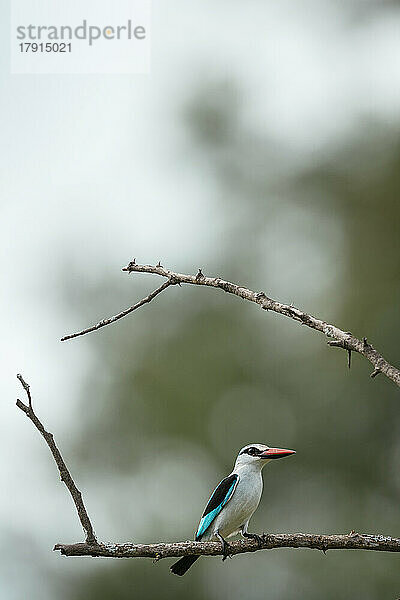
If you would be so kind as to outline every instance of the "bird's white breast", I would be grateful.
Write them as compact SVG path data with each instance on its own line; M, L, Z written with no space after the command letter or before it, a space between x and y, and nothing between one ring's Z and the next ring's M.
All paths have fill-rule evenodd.
M208 539L213 538L218 530L224 539L239 532L240 528L249 520L258 506L262 495L263 485L261 470L255 469L244 468L237 471L239 476L239 480L233 495L212 524L211 523Z

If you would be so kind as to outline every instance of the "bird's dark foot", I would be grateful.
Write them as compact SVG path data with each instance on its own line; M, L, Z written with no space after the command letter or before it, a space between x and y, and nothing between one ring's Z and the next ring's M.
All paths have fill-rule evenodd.
M224 539L223 544L223 556L222 560L223 562L228 558L232 559L232 555L230 553L230 546Z
M242 533L243 537L253 539L256 541L257 541L259 547L261 548L263 544L263 536L257 535L259 534L251 533L244 532Z
M229 545L223 537L222 537L218 531L216 535L221 542L222 544L223 556L222 560L225 561L228 557L231 558L233 558L232 557L229 552Z

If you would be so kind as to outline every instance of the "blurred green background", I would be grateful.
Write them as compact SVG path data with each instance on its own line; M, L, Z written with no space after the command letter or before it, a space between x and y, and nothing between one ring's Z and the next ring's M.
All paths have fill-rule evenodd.
M255 531L366 532L399 535L399 390L383 377L370 381L371 365L356 355L349 373L345 353L327 347L325 338L282 318L256 310L253 306L214 290L176 287L121 323L87 339L93 358L82 395L86 399L81 434L76 441L77 461L86 468L86 476L103 483L110 513L116 524L114 538L145 541L189 539L212 487L230 470L238 448L252 441L297 448L297 459L272 465L264 471L265 494L250 528ZM224 238L202 266L206 273L219 275L298 304L360 335L366 334L391 360L396 362L399 331L399 201L400 148L389 131L356 132L353 138L315 168L302 170L291 177L277 176L270 165L268 140L258 140L245 128L235 101L238 91L229 84L215 82L205 90L199 89L184 112L185 123L199 152L199 162L211 160L225 219ZM399 585L398 556L363 552L329 552L327 556L315 552L286 550L239 557L224 564L214 559L202 559L182 581L169 576L167 560L154 566L146 560L109 564L79 578L79 593L69 592L71 598L131 598L134 589L139 597L152 598L162 590L163 597L241 597L324 598L350 597L363 598L394 597ZM87 323L104 308L104 296L114 308L121 305L122 290L109 289L105 279L86 301L75 294L67 299L79 313L85 305ZM152 276L132 275L130 280L138 298L158 283ZM269 284L268 266L274 263L286 271L284 292ZM198 267L183 259L170 267L194 273ZM291 278L303 280L299 287L291 285Z
M386 89L370 54L378 45L382 69L398 56L379 44L375 25L388 41L394 18L399 22L398 3L351 2L346 9L333 2L301 3L301 8L316 10L302 37L304 15L298 6L292 15L286 2L274 15L270 5L259 2L241 8L231 17L232 39L212 37L216 48L234 47L243 17L249 46L254 18L279 27L280 46L264 49L270 59L279 47L277 64L252 65L251 71L268 80L262 92L230 64L200 67L175 91L164 82L156 46L153 81L136 86L116 78L118 93L102 80L86 82L90 104L73 108L83 128L67 146L73 153L64 182L56 169L50 195L25 205L15 190L16 211L5 205L5 216L23 239L22 250L9 243L17 269L11 281L15 289L15 341L4 359L11 376L20 369L32 386L38 413L54 434L85 498L99 540L148 542L190 539L212 488L231 470L238 448L253 441L297 449L296 458L267 466L263 499L251 522L250 531L340 533L355 531L400 536L400 414L398 389L382 376L370 380L371 364L355 355L349 372L345 352L328 347L322 335L216 290L175 286L129 317L97 333L60 345L56 339L127 307L160 283L155 276L122 274L118 270L135 256L142 263L161 263L175 271L221 276L294 305L371 341L390 362L399 365L400 237L400 143L395 90L390 108L380 101ZM137 598L356 599L396 598L400 592L399 558L396 554L352 551L273 550L227 560L202 558L183 579L171 576L168 567L174 561L66 559L50 553L52 543L80 541L81 535L72 506L36 433L11 409L3 434L7 494L2 531L4 598L57 598L69 600L103 600ZM316 74L305 60L304 80L297 81L295 52L320 37L337 56ZM120 108L126 118L132 101L143 111L137 121L117 121L122 140L95 151L101 117ZM281 74L285 64L293 81L293 119L273 111L275 89L272 74ZM351 67L340 83L333 77L326 98L320 96L326 82L322 75L352 60ZM79 139L98 154L78 176L71 162L87 159ZM33 92L38 103L50 86L55 95L64 84L48 79ZM88 142L83 123L94 104L99 103ZM362 58L373 61L368 88L361 74ZM155 24L172 18L154 4ZM155 180L160 195L154 203L146 181ZM74 119L57 112L47 117L54 124ZM230 4L223 2L215 17L221 25ZM142 175L136 158L143 151L149 164ZM357 94L373 97L370 107L357 104ZM19 98L22 84L13 80L7 88ZM169 90L167 100L154 103L155 91ZM316 95L328 108L313 115ZM39 198L40 183L33 175L30 185ZM179 23L190 15L179 2ZM72 81L71 97L79 98L79 84ZM283 51L290 37L292 44L287 63ZM262 25L258 25L256 40L262 50ZM29 253L41 243L38 263ZM40 125L39 109L35 105L32 120ZM197 16L211 7L196 3ZM39 161L35 166L45 178L46 166ZM346 114L350 96L357 110ZM298 107L303 102L309 108L307 118ZM156 123L168 123L159 136ZM160 157L170 179L157 166ZM106 96L99 100L97 84ZM329 36L320 23L328 22ZM335 80L342 93L333 92Z

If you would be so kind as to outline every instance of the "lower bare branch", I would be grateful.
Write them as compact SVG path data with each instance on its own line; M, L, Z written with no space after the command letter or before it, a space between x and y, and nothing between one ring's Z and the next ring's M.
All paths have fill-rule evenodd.
M17 400L16 404L26 415L33 423L45 440L50 449L59 471L61 480L65 484L69 491L75 504L81 524L86 535L86 544L88 547L97 543L93 528L84 504L81 493L76 486L56 444L54 440L53 434L46 431L43 425L33 410L29 384L24 381L22 375L18 374L17 377L21 383L28 397L28 405L24 404L21 400Z
M76 486L68 469L55 443L53 435L46 430L34 411L31 398L30 388L21 375L17 375L28 397L28 404L24 404L21 400L17 399L17 405L33 423L45 440L52 454L58 468L61 479L68 489L75 504L82 527L86 534L86 542L73 544L58 544L53 548L68 556L84 556L118 558L150 557L156 560L169 557L179 557L192 554L214 556L223 554L222 545L218 542L198 542L192 541L173 543L141 544L125 543L121 544L105 543L99 543L95 536L93 528L84 504L81 493ZM351 549L400 552L400 539L381 535L358 534L353 531L346 535L325 535L297 533L293 534L264 534L257 540L250 539L235 541L229 544L229 551L231 555L240 554L264 549L283 548L310 548L325 551L332 549Z
M295 533L291 534L262 534L260 543L255 540L240 540L229 543L229 553L233 555L275 548L304 548L317 549L324 552L334 549L350 549L400 552L400 539L387 536L362 534L352 532L347 535L326 535ZM84 556L118 558L133 558L146 557L158 560L164 558L180 557L188 555L201 555L214 556L223 554L221 542L205 542L185 541L187 542L169 543L143 544L123 543L119 544L109 543L100 543L95 546L79 543L70 545L64 544L57 544L54 549L59 551L66 556Z

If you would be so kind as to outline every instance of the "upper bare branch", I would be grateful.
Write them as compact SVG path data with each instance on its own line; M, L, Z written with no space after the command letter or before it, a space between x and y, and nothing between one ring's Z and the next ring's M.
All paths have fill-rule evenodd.
M348 364L350 368L351 352L356 352L364 356L375 367L370 377L374 377L378 374L382 373L400 387L400 370L386 361L382 355L364 337L362 341L350 333L311 315L292 305L285 304L274 300L261 291L257 292L222 279L218 277L206 277L199 268L197 275L188 275L179 273L166 269L159 263L155 266L137 264L135 260L122 269L129 273L137 272L155 274L167 278L166 282L146 298L135 305L112 318L102 321L97 325L77 333L61 338L64 340L79 336L109 324L120 318L149 301L169 285L174 284L190 284L218 288L224 291L256 304L266 311L270 310L274 312L290 318L312 329L319 331L330 338L329 345L345 349L348 353Z
M50 449L59 471L61 479L65 484L69 491L75 504L81 524L86 534L86 542L89 546L97 543L93 528L84 504L81 493L76 486L56 444L54 440L53 434L46 431L43 425L33 410L29 385L24 381L22 375L18 374L17 377L21 383L28 397L28 405L24 404L21 400L17 400L16 405L23 411L36 427L45 440Z
M382 373L400 387L400 370L387 362L379 352L364 337L362 341L354 336L350 332L344 331L293 306L281 303L267 296L263 291L255 292L247 288L224 280L218 277L206 277L199 268L197 275L187 275L174 272L160 266L142 265L137 264L134 260L122 270L129 273L138 272L155 274L172 279L176 282L218 288L244 299L257 304L264 310L269 310L290 318L308 327L321 332L331 339L330 344L346 349L349 353L353 351L362 355L372 363L374 370L371 376Z

